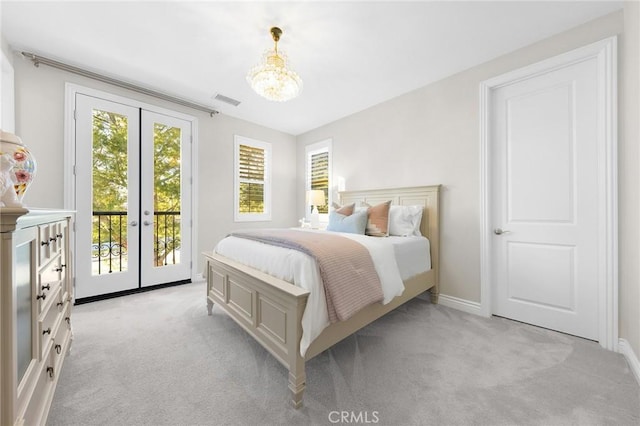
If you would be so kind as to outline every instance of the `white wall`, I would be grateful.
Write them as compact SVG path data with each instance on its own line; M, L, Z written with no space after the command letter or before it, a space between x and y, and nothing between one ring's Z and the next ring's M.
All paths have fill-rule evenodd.
M35 155L38 165L36 178L26 194L24 201L29 207L63 208L63 180L64 100L65 82L70 82L127 97L189 114L197 117L199 126L199 174L197 178L199 189L197 196L199 201L197 213L199 220L195 227L198 240L198 250L194 257L196 272L202 272L202 251L210 251L216 242L232 230L238 228L266 226L283 227L295 226L297 222L296 210L291 208L296 202L295 191L296 169L295 165L296 151L295 137L241 120L220 114L212 118L206 113L194 110L72 74L42 65L36 68L32 63L16 55L14 59L16 100L16 132ZM237 223L233 222L233 159L234 133L273 143L273 222Z
M15 128L15 113L14 90L14 80L13 57L11 50L3 37L0 37L1 43L1 59L0 94L0 129L13 133Z
M479 85L482 81L504 73L622 32L624 18L620 11L493 60L335 122L298 136L298 215L302 215L304 190L304 146L328 138L333 138L334 176L345 176L346 190L439 184L443 185L441 208L440 294L480 303L480 240L479 131Z
M619 140L619 279L620 283L619 296L620 337L627 340L637 356L640 356L640 179L638 168L640 163L640 4L636 1L627 1L624 5L624 34L620 37L620 41Z

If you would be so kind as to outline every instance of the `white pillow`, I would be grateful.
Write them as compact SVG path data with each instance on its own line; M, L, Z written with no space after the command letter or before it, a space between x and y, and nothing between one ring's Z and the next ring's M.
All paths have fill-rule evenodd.
M420 227L423 210L423 206L418 205L408 206L404 206L392 205L390 210L389 227L389 235L398 236L421 236Z

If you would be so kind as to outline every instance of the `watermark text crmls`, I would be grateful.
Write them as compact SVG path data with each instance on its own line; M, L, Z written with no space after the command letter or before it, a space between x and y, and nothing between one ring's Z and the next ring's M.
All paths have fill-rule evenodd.
M334 424L376 424L380 421L379 412L377 411L348 411L345 410L341 411L331 411L328 416L329 421Z

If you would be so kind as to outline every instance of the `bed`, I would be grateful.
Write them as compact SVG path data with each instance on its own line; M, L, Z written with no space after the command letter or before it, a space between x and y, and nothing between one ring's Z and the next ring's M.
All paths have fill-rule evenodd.
M405 289L401 296L395 297L388 304L374 303L361 310L347 320L332 323L319 334L301 354L301 342L303 335L302 319L310 292L302 288L214 252L205 252L207 289L207 307L210 316L214 303L221 308L288 369L288 385L293 406L297 408L302 407L302 398L306 383L305 362L409 300L429 289L432 303L437 303L438 295L439 221L439 201L440 185L378 190L344 191L340 193L340 204L363 203L375 205L392 199L392 204L408 206L417 205L424 206L420 228L421 234L429 239L430 255L430 269L403 281Z

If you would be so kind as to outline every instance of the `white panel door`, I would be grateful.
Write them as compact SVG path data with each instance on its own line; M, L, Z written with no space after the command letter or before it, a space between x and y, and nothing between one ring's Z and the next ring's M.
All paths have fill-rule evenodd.
M497 88L492 92L492 144L490 149L492 222L494 230L492 237L493 314L591 339L598 340L598 266L599 244L605 243L598 240L599 219L598 192L598 111L597 60L593 58Z

